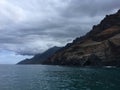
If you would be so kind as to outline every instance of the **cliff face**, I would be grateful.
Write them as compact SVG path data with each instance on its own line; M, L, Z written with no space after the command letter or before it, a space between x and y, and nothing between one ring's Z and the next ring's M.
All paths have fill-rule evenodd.
M18 64L41 64L49 57L53 55L56 51L60 49L60 47L55 47L57 46L54 47L49 49L43 53L35 55L34 57L30 59L26 59L19 62Z
M99 25L93 26L93 29L84 36L76 39L72 42L74 43L67 44L64 48L61 49L57 52L51 57L46 61L45 60L44 64L67 65L72 65L87 66L110 65L116 66L120 66L120 10L116 13L111 15L107 15L100 23Z

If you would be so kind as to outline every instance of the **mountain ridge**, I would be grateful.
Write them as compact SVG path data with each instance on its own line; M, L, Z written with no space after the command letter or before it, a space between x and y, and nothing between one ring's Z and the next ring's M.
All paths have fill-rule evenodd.
M53 52L54 53L62 47L60 47L55 46L51 48L40 54L37 54L32 57L33 58L23 60L17 63L18 64L42 64L48 57L52 56Z
M64 47L55 53L54 55L44 62L44 64L61 65L76 65L83 66L90 65L94 66L101 65L112 65L119 66L120 64L120 60L119 62L120 56L120 55L118 55L120 52L120 33L120 10L118 10L118 12L114 14L108 15L100 22L100 24L93 26L92 30L85 35L81 37L77 38L71 43L68 44Z

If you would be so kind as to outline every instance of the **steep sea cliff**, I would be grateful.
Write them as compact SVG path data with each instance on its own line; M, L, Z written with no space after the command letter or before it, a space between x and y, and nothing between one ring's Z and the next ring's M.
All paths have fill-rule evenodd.
M68 44L64 47L55 53L55 54L48 58L49 59L45 61L44 64L61 65L70 65L87 66L120 66L120 9L117 13L110 15L106 15L106 16L100 23L100 24L93 26L92 30L86 34L87 35L81 37L74 40L73 43Z

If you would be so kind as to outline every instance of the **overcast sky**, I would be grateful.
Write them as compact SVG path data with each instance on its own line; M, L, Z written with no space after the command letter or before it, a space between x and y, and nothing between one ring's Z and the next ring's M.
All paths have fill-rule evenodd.
M115 13L119 8L120 10L120 0L0 0L0 63L15 63L29 56L25 56L27 55L33 55L37 53L40 53L49 48L55 46L62 46L66 44L68 42L70 42L77 37L79 37L87 32L91 30L92 26L99 23L105 16L106 14L110 14Z

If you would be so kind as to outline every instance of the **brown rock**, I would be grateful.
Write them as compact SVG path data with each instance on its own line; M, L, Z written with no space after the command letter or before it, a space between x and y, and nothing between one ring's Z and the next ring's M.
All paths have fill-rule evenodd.
M57 52L45 62L45 64L49 64L66 65L71 65L88 66L92 66L105 65L109 65L120 66L120 32L120 9L116 14L108 15L100 22L101 23L93 27L93 29L84 36L76 39L73 42L73 43L67 45L63 48Z

